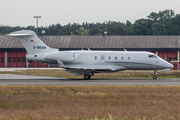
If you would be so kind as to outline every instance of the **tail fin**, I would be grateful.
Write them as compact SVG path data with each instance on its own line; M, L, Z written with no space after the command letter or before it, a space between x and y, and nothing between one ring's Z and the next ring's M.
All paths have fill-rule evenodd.
M37 36L33 31L29 30L21 30L23 31L19 31L13 32L9 34L6 35L11 36L18 37L20 41L25 48L26 50L29 54L41 53L45 53L58 51L58 49L54 49L49 47L37 37Z

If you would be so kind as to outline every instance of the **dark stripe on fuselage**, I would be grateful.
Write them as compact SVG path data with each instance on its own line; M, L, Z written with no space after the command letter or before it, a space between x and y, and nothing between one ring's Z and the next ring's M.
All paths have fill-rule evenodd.
M114 64L112 63L121 64L135 64L146 65L154 67L162 67L160 66L151 64L143 63L131 62L104 62L107 63Z

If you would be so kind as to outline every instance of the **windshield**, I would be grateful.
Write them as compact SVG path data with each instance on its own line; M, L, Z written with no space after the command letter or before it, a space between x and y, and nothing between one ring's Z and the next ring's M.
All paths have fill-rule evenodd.
M155 55L149 55L149 58L159 58Z

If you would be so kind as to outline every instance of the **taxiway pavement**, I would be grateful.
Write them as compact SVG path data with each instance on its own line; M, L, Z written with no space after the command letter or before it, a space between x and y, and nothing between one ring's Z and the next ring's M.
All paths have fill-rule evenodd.
M157 80L151 79L110 79L105 79L97 80L93 79L93 78L89 80L79 79L71 79L52 77L38 76L24 75L6 74L0 74L0 85L180 85L180 79L155 79Z

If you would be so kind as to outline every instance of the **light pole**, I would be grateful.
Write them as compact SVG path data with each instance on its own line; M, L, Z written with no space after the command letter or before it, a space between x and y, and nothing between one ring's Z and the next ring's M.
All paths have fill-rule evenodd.
M38 18L41 18L41 16L34 16L32 17L36 18L37 30L37 36L38 34Z

